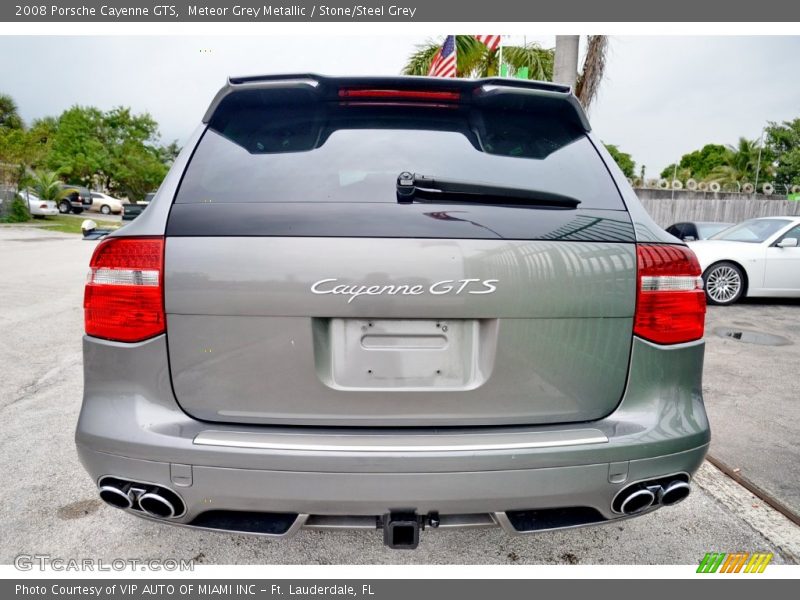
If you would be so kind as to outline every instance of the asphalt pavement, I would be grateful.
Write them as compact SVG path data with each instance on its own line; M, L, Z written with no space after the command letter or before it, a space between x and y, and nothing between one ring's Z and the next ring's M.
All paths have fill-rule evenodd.
M800 561L800 528L707 463L697 475L693 494L681 504L638 518L596 527L510 538L499 529L424 532L417 551L392 551L382 546L380 531L302 531L293 539L277 541L256 537L190 530L141 520L104 505L98 499L92 482L80 465L73 445L73 433L80 405L82 385L81 347L83 283L94 244L79 237L31 228L0 226L0 423L0 472L4 473L0 494L0 563L8 564L19 554L45 554L65 558L174 558L212 564L694 564L708 551L773 551L775 564ZM796 421L783 418L789 411L778 407L752 430L742 415L766 414L752 403L770 401L797 382L792 368L798 355L775 354L762 360L764 349L739 343L733 347L720 338L709 343L706 388L716 436L730 430L735 439L753 438L753 445L741 453L746 456L761 450L765 457L784 457L783 440L797 439ZM763 310L796 326L800 307L794 304L768 304ZM739 420L722 423L729 406L739 412ZM758 309L736 321L761 323ZM797 492L798 477L786 477L790 494ZM709 320L713 322L718 311L731 309L712 309ZM765 374L774 382L759 383Z
M729 469L731 473L746 480L789 509L800 523L800 375L800 299L749 299L729 307L710 307L706 325L707 348L704 375L704 397L712 428L711 456Z

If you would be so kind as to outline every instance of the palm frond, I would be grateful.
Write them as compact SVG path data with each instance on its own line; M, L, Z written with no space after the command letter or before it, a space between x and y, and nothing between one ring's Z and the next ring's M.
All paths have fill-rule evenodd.
M57 174L52 171L37 171L31 179L31 187L36 195L43 200L57 200L64 196L67 190L62 190L61 186L61 182Z
M11 96L6 94L0 94L0 127L11 129L22 129L24 124L19 114L17 104Z
M469 35L458 35L456 39L457 63L457 77L486 77L496 74L496 52L489 51L486 45Z
M577 79L575 93L583 106L588 109L597 95L604 74L608 49L608 37L603 35L588 36L587 43L587 49L582 70Z
M403 67L403 75L427 75L430 70L433 60L442 44L429 39L425 44L419 44L413 54L409 56L405 67Z
M721 185L725 185L739 183L746 181L747 179L746 173L731 165L719 165L712 170L706 179L706 181L719 183Z
M428 75L431 64L440 48L442 42L437 42L433 40L428 40L423 44L417 45L416 49L408 59L403 69L402 74L407 75L424 76Z
M548 81L552 81L553 77L554 57L554 49L545 49L534 42L525 46L507 46L503 48L503 60L510 65L514 73L518 72L522 68L528 67L528 78L533 80Z

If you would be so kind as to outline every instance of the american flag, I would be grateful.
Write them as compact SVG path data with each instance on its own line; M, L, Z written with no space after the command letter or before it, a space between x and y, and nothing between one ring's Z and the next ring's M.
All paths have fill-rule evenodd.
M430 67L428 75L438 77L456 77L456 72L457 68L456 61L456 48L454 35L448 35L442 46L435 56L433 61Z
M499 46L501 42L501 35L474 35L473 37L480 42L486 45L489 50L492 51L496 50Z

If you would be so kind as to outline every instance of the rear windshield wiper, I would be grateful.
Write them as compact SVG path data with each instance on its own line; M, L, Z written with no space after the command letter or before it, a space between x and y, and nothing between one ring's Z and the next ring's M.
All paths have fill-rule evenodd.
M402 172L397 179L397 199L399 203L424 202L445 202L487 204L522 206L538 206L560 208L575 208L582 202L578 199L560 194L530 189L501 187L482 183L443 179L436 177L407 172Z

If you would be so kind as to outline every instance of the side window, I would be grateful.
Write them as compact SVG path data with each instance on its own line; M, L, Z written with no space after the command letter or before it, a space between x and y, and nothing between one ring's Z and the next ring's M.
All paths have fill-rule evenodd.
M686 223L683 232L683 238L692 237L696 240L700 239L697 229L695 225L691 223Z
M793 238L797 240L797 245L800 246L800 225L799 225L792 228L779 239L778 242L782 241L789 238Z
M682 229L683 223L677 223L670 226L666 231L670 234L680 239L682 238L681 231L682 233Z

